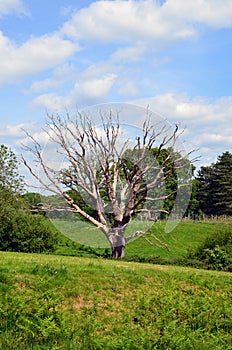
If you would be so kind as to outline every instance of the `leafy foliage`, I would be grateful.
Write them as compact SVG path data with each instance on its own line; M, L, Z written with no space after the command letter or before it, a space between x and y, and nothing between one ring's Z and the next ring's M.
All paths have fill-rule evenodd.
M50 229L45 225L45 221L40 217L32 215L27 209L27 207L20 194L24 188L24 181L18 172L18 162L15 154L7 147L3 145L0 145L0 220L1 224L0 229L0 249L3 250L30 252L41 252L54 250L55 239ZM38 201L38 196L33 195L29 195L30 198Z
M219 270L232 271L232 232L231 228L226 230L219 230L210 235L206 237L205 241L194 251L189 254L189 258L198 260L203 262L204 266L210 269Z
M44 218L38 215L33 215L26 209L25 204L20 196L8 191L3 186L0 190L0 220L1 224L0 229L0 250L9 251L34 252L54 251L56 239L52 232L46 224L46 222Z
M28 204L29 208L33 209L34 208L38 208L38 210L41 204L41 196L40 194L35 192L36 193L32 192L28 192L24 194L23 193L23 197L26 203Z
M18 162L16 156L12 150L11 150L6 146L2 144L0 146L0 186L4 187L8 190L12 191L16 193L20 193L23 191L24 187L24 182L23 177L19 175L18 170Z

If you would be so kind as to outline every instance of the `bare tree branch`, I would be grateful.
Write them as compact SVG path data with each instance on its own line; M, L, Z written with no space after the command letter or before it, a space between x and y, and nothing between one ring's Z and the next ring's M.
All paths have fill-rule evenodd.
M35 138L27 132L28 144L24 145L24 149L33 155L36 167L43 175L38 174L23 155L23 162L29 171L40 184L42 188L62 197L74 213L78 213L101 230L107 238L113 250L118 257L121 253L115 248L119 246L123 247L131 239L144 235L143 231L136 231L131 236L124 238L125 229L135 214L139 213L168 212L164 209L154 207L154 203L166 200L176 193L174 189L170 194L165 193L165 182L174 172L185 168L187 159L173 150L180 134L178 124L173 131L165 126L154 127L151 123L151 116L149 110L143 125L141 134L136 136L135 141L131 149L129 139L121 140L121 128L119 114L109 111L101 114L102 127L98 126L93 123L89 116L78 112L74 118L67 115L63 119L58 115L47 115L47 124L46 134L52 144L57 146L57 152L65 161L68 165L61 169L55 169L45 158L40 145ZM68 190L72 190L78 192L86 203L96 211L96 217L88 213L86 209L81 208L80 204L75 202ZM186 176L183 172L183 183ZM154 208L146 207L146 204L152 206Z

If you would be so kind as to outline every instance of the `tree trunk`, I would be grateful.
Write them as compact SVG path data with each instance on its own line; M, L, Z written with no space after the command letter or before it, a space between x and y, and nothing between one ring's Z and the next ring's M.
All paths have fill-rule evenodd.
M113 228L109 234L108 238L111 246L112 252L112 258L116 259L124 257L125 253L125 249L126 241L125 243L124 233L125 229L119 228Z
M123 258L125 255L125 246L123 245L119 245L121 246L115 246L113 247L112 245L112 258L116 259L121 258Z

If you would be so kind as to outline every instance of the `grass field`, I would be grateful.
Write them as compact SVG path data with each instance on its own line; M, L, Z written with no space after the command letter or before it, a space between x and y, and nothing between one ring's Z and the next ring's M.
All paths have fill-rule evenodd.
M231 273L208 271L181 267L153 265L130 262L51 255L43 255L0 252L0 348L4 350L33 349L66 350L117 349L146 350L150 349L203 350L231 350L232 338L232 277Z
M136 257L140 258L159 257L170 260L183 258L187 253L189 249L193 249L203 242L207 235L226 229L230 226L224 223L199 222L180 222L176 228L171 233L165 233L164 229L165 225L164 222L156 222L152 227L148 226L150 230L160 241L168 246L168 249L164 248L164 245L157 241L152 237L147 236L152 243L151 244L143 238L139 238L129 242L126 248L126 258ZM56 253L64 255L90 255L92 251L84 250L83 245L90 246L94 249L108 246L103 234L98 230L81 223L77 224L75 221L55 220L53 222L55 226L64 236L59 235L60 238ZM141 223L133 222L130 226L128 234L142 228ZM64 237L68 237L70 239L65 239ZM77 242L78 244L74 244L73 242ZM82 248L80 251L80 244Z

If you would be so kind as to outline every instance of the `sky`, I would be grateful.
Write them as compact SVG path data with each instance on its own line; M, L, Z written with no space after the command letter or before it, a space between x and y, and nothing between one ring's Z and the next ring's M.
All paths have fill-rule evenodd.
M88 1L60 0L0 0L0 102L0 142L8 146L19 156L22 151L21 144L25 137L24 129L34 135L43 127L47 113L72 113L77 110L98 104L115 102L135 104L158 113L174 126L178 122L185 130L182 138L187 150L197 149L196 153L199 158L197 166L210 165L223 152L232 150L232 4L232 0L143 0Z

